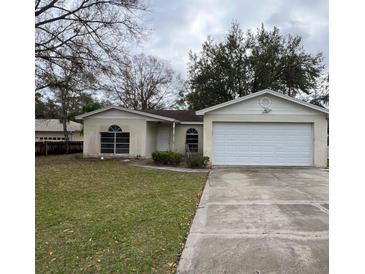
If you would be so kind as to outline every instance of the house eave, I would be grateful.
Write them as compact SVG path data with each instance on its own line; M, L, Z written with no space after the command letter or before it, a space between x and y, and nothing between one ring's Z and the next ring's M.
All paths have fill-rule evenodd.
M178 120L171 118L153 114L148 113L140 111L128 109L126 108L115 106L112 106L108 107L100 109L83 114L79 115L74 118L77 120L82 120L93 115L103 112L113 109L120 110L118 111L123 111L139 115L152 118L158 119L163 121L178 122L180 122Z
M286 95L268 89L264 89L266 90L259 91L255 93L234 99L230 101L226 102L216 105L197 111L196 110L196 115L203 115L209 112L222 108L241 102L260 96L265 94L269 94L298 104L318 111L324 113L328 114L329 112L327 109L320 107Z

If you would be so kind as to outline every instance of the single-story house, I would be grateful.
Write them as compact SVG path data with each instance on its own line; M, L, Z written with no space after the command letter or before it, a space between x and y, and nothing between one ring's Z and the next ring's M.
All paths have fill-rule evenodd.
M154 150L170 150L183 153L187 151L204 154L210 158L211 164L216 165L254 165L277 166L312 166L323 167L327 165L327 140L328 110L324 108L267 89L198 111L194 113L186 110L171 110L139 111L113 106L104 108L77 116L76 119L83 120L84 128L84 157L113 156L119 155L132 157L139 156L149 159Z
M63 131L63 125L59 119L35 119L35 141L64 141L65 137ZM69 141L83 141L82 130L82 124L70 120L67 124L67 129L69 132Z

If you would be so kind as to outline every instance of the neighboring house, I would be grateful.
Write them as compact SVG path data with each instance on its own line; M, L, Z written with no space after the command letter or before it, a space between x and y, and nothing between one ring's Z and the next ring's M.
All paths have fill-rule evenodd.
M262 91L201 110L194 112L178 110L138 111L114 106L101 109L77 116L76 119L83 120L84 126L84 157L109 156L138 156L149 158L154 150L170 150L184 153L188 151L200 153L210 157L212 165L256 165L279 166L314 166L323 167L327 165L327 132L328 110L270 90Z
M35 141L64 141L65 137L63 131L63 126L59 119L35 119ZM83 141L82 130L82 124L70 120L67 124L67 128L69 132L69 141Z

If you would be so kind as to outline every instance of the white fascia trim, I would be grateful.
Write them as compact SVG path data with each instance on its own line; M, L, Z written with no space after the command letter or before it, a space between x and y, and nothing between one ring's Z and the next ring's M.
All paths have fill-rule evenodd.
M111 107L108 107L93 111L83 114L76 116L75 119L80 120L93 115L99 113L112 109L114 109L131 113L154 118L166 121L176 122L180 122L179 121L175 119L162 116L148 113L140 111L128 109L126 108L114 106L109 106Z
M180 124L184 124L184 125L188 124L201 125L204 123L202 122L190 122L186 121L188 122L184 121L186 122L180 122Z
M270 94L277 97L305 106L324 113L328 114L329 112L327 109L311 104L295 98L267 89L252 93L252 94L241 97L216 105L197 111L196 110L196 115L203 115L208 112L221 108L234 104L250 99L251 99L264 94Z
M35 130L35 133L47 133L51 132L54 133L58 133L62 134L65 132L58 130ZM72 131L69 130L67 131L73 133L82 132L82 130L78 130Z

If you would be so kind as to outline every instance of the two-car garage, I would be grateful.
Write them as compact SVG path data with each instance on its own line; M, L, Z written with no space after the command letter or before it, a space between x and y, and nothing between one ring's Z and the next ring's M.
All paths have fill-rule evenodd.
M312 124L308 123L230 123L213 123L213 165L254 165L277 166L313 166L313 135Z
M209 157L213 166L306 166L326 167L328 156L327 131L328 125L328 110L277 92L270 90L264 90L195 112L204 117L203 145L204 155Z

